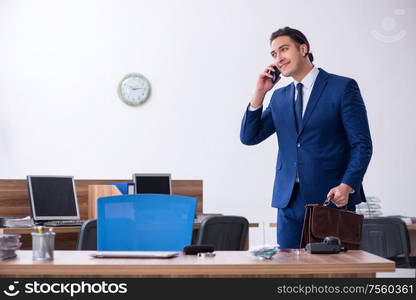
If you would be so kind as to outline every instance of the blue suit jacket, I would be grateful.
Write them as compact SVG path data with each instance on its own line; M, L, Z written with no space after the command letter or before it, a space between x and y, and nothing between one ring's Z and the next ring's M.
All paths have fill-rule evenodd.
M296 132L293 103L294 99L294 84L292 83L274 92L269 105L265 110L246 111L242 121L240 137L242 143L249 145L258 144L276 132L279 146L272 202L273 207L284 208L288 205L297 173L298 172L301 192L306 203L323 204L330 189L342 183L346 183L354 189L355 193L349 196L349 205L359 204L363 200L362 181L372 155L372 144L365 106L356 81L352 79L330 74L319 68L319 73L314 84L302 121L300 132Z

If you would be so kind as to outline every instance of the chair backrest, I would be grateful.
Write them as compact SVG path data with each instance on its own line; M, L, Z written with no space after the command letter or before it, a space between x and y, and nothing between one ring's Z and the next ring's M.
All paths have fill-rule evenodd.
M191 243L197 200L190 197L174 195L148 194L138 194L134 195L127 195L98 198L98 250L127 251L178 251L182 250L184 246Z
M393 258L398 255L403 254L408 258L410 251L409 233L405 223L400 218L390 217L376 217L374 218L364 218L363 227L361 249L374 254L387 258Z
M198 234L197 243L198 245L205 244L210 244L215 246L215 250L243 250L245 242L247 238L249 222L246 218L239 216L213 216L205 219L201 222L201 226Z
M78 236L77 245L76 249L79 250L96 250L97 248L97 219L92 219L85 221L82 225Z

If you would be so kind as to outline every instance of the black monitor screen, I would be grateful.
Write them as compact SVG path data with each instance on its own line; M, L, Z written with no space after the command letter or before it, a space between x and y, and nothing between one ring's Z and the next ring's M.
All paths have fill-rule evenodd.
M32 215L35 220L44 220L79 219L79 214L75 189L74 181L73 177L54 177L28 176L28 184L30 201L31 203Z
M138 194L144 194L148 193L155 194L171 194L171 189L170 176L169 174L153 175L146 175L134 174L135 188L135 192Z

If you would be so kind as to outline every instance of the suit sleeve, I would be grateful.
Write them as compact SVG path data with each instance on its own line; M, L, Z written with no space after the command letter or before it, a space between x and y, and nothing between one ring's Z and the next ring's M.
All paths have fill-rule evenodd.
M276 131L273 121L270 105L263 111L260 109L252 111L247 108L242 121L240 133L240 139L243 144L248 145L255 145L261 142L266 139Z
M372 154L372 142L368 122L366 109L362 98L360 92L358 85L355 80L350 80L347 85L341 105L341 116L344 128L347 136L351 151L350 152L350 159L343 177L342 182L347 184L352 187L355 191L359 190L365 173L369 164Z

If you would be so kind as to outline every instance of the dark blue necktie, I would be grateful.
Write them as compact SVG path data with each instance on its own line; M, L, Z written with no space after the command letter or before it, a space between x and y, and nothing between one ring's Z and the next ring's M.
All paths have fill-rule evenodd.
M302 83L298 83L296 86L297 92L297 96L294 104L295 108L295 117L297 129L297 132L299 132L301 128L302 121L302 117L303 99L303 93L302 89L303 85Z

